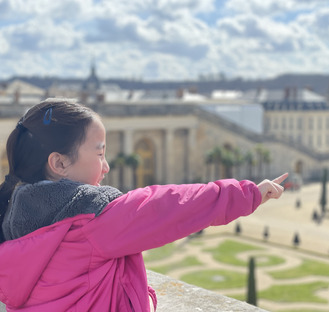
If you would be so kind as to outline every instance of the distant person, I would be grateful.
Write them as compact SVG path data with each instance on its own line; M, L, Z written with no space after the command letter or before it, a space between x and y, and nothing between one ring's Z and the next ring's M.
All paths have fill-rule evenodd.
M283 175L272 181L266 180L257 185L250 181L222 180L206 184L174 185L155 185L134 190L124 194L110 186L100 186L101 182L110 169L105 157L106 143L105 130L100 117L90 109L70 100L48 99L30 109L19 121L7 140L9 172L0 188L0 209L2 225L0 251L0 300L6 304L8 311L97 311L140 312L155 311L157 302L154 290L148 286L142 251L161 246L213 225L224 225L241 216L249 215L261 204L271 198L279 198L284 190L279 184L288 176Z

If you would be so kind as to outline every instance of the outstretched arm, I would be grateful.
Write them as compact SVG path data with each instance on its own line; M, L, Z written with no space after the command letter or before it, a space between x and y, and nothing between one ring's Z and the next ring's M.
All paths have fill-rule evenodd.
M284 174L271 181L267 179L258 184L258 187L260 192L262 196L262 199L261 204L265 203L268 200L272 198L276 198L275 199L279 198L282 194L284 190L284 187L280 185L288 176L288 172Z
M115 258L153 248L158 247L196 232L209 226L224 225L241 216L246 216L250 214L260 205L262 198L258 187L252 181L239 181L231 179L214 181L206 184L154 185L128 192L110 203L100 215L84 226L84 230L89 240L95 248L106 258Z

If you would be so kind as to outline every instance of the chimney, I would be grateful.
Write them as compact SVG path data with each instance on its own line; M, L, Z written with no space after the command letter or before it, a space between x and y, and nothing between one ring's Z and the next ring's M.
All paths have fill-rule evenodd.
M97 103L104 103L105 99L105 97L104 93L101 93L97 94L96 100L97 98Z
M182 97L183 99L184 92L185 91L181 88L179 88L176 92L176 97L181 99Z
M88 94L88 92L82 91L81 93L80 100L82 104L87 104Z
M15 104L19 104L21 95L20 93L20 89L19 87L15 90L14 95L14 102Z

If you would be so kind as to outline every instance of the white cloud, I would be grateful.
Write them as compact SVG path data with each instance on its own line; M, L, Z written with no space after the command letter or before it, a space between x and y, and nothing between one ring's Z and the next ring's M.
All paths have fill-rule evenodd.
M243 12L244 14L248 14L252 13L261 16L268 15L268 16L284 14L306 10L311 10L317 7L327 7L328 5L326 1L320 0L265 0L247 0L249 1L241 0L231 0L226 2L225 8L237 12Z
M172 79L196 78L200 74L225 72L227 76L239 76L252 77L271 76L288 71L312 71L325 72L328 67L329 40L327 35L329 30L329 4L322 0L227 0L223 1L207 0L99 0L65 0L59 1L37 0L0 0L0 63L5 65L0 74L0 78L18 74L50 74L62 76L87 76L91 58L96 58L99 75L103 77L136 77Z
M11 46L11 50L19 52L22 51L28 51L39 52L39 53L61 49L71 49L78 45L81 35L72 28L72 25L66 22L57 25L52 21L39 18L29 20L27 23L7 27L3 32Z
M9 45L7 41L1 33L0 34L0 55L3 54L4 54L8 53L9 49Z
M6 10L6 15L7 15L14 19L17 18L19 19L31 17L36 17L40 16L46 19L67 18L73 19L85 17L94 8L92 0L65 0L59 1L37 0L0 0L0 5L8 8L10 8Z
M314 12L306 14L302 14L297 18L296 22L303 26L311 33L320 37L320 38L328 43L329 37L328 39L329 25L329 7L319 10L315 10Z

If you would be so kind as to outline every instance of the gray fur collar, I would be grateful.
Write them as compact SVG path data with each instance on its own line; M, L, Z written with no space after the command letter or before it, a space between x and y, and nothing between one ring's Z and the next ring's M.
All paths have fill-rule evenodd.
M16 239L40 228L57 222L66 218L82 214L94 213L97 217L100 214L107 204L123 194L120 191L110 186L94 186L64 179L56 182L50 181L41 181L34 184L23 184L17 187L13 194L2 226L4 234L6 240Z

